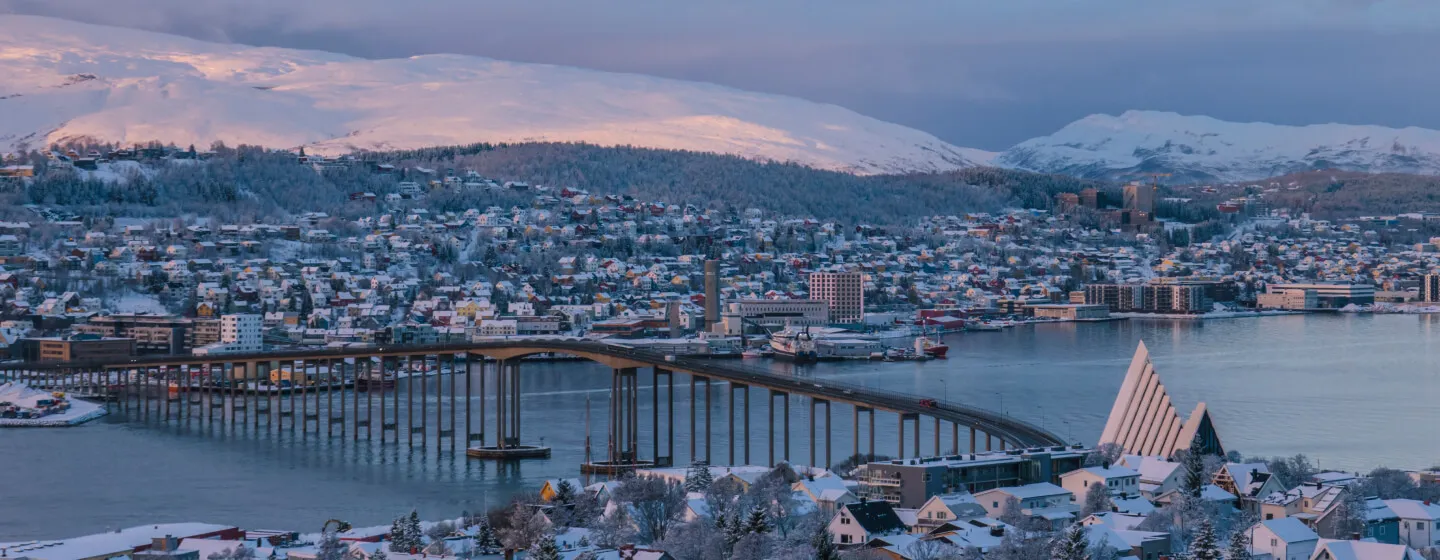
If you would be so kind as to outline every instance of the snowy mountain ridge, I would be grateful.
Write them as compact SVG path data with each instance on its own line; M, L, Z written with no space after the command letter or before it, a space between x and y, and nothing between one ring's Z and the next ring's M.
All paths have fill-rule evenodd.
M1098 114L1079 119L1050 135L1027 140L1001 153L993 162L997 165L1025 170L1113 180L1133 179L1145 173L1173 173L1172 181L1242 181L1262 179L1306 170L1331 168L1376 173L1440 174L1440 131L1411 127L1399 129L1367 125L1321 124L1302 126L1228 122L1205 116L1190 116L1158 111L1128 111L1118 116Z
M427 55L403 59L371 60L324 52L210 43L176 36L41 17L0 15L0 122L0 152L78 139L123 143L157 141L204 147L216 141L308 150L323 154L489 142L557 141L713 152L863 174L953 170L987 163L995 153L953 146L927 133L864 116L837 106L707 84L549 65L515 63L461 55Z

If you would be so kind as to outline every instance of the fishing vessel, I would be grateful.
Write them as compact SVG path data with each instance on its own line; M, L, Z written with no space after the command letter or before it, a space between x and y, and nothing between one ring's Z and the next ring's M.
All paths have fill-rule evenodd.
M775 353L778 357L802 363L807 362L815 362L818 358L817 347L814 339L807 329L797 330L787 326L784 330L771 335L770 344Z

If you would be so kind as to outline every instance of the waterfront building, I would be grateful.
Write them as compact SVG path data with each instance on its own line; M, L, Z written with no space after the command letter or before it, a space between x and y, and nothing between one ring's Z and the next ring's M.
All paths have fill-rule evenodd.
M1071 303L1067 304L1034 304L1026 307L1027 313L1037 318L1045 318L1065 320L1101 320L1110 318L1110 308L1102 304L1082 304Z
M1433 303L1440 302L1440 273L1430 273L1424 275L1421 280L1419 300L1423 302Z
M220 340L216 343L196 348L193 352L197 355L234 354L241 353L255 353L263 350L262 333L263 317L258 314L233 314L221 316L220 321Z
M815 299L759 299L757 300L737 300L730 304L730 309L738 312L740 319L746 324L767 327L777 327L794 326L798 327L827 325L830 321L830 301ZM728 324L726 330L730 330Z
M1089 451L1078 446L1068 448L1060 447L872 462L865 465L856 494L864 499L892 502L903 508L919 508L933 496L967 492L972 493L1001 487L1043 482L1058 485L1061 474L1081 468Z
M1324 309L1338 309L1351 305L1369 305L1375 303L1375 286L1366 284L1332 283L1317 283L1315 284L1271 284L1266 287L1266 293L1284 292L1299 290L1314 292L1316 303L1315 308Z
M171 315L127 314L114 314L92 317L85 323L75 325L73 331L80 333L94 334L105 337L130 338L135 340L136 352L140 353L171 354L182 354L190 349L188 332L192 325L191 320Z
M123 361L135 355L135 340L128 338L109 338L82 334L63 338L53 337L22 339L19 346L26 349L22 354L28 354L33 351L34 356L26 356L44 362L95 361Z
M1265 309L1300 310L1319 308L1318 298L1314 290L1298 289L1271 289L1266 292L1257 295L1257 307Z
M1085 290L1085 303L1096 305L1106 305L1111 312L1188 313L1202 313L1210 310L1211 305L1217 301L1233 301L1235 296L1233 284L1205 281L1181 281L1170 279L1162 279L1144 284L1089 284Z
M1224 450L1204 402L1198 404L1188 419L1181 419L1158 376L1145 345L1141 341L1132 360L1099 442L1119 445L1126 453L1172 457L1176 451L1189 448L1192 441L1198 440L1202 449L1207 453L1223 455Z
M848 324L861 323L864 319L864 281L862 272L815 272L809 276L809 291L812 299L824 301L829 304L829 318L831 322Z

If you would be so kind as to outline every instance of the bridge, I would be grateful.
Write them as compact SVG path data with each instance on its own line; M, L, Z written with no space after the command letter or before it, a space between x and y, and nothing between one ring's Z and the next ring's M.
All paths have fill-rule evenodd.
M969 452L983 450L1059 446L1067 442L1047 430L1003 414L961 404L827 380L790 376L715 359L675 356L616 344L576 339L512 339L460 344L324 349L201 356L136 357L122 362L13 362L0 364L0 382L17 381L38 388L103 399L111 409L145 421L218 423L222 427L296 431L343 438L389 441L424 447L433 434L437 449L455 448L459 440L471 456L500 459L548 456L548 449L522 443L521 368L525 358L545 355L574 357L599 362L612 370L605 460L586 464L597 472L675 464L675 373L689 380L690 459L712 463L712 384L728 384L729 464L751 464L751 389L767 392L769 464L775 464L778 442L783 460L790 460L791 400L809 401L809 464L817 465L817 442L824 442L824 466L832 464L832 403L851 409L853 453L862 453L861 417L869 424L866 453L877 456L876 413L891 415L897 424L896 457L921 456L921 422L933 422L933 454L942 455L942 425L950 425L950 454L960 453L960 430L969 429ZM648 459L639 452L639 371L651 370L651 447ZM487 428L487 396L494 394L493 425ZM426 377L436 377L433 400ZM703 447L698 447L697 431L705 435ZM406 386L403 403L396 384ZM742 424L737 432L736 413L741 412Z

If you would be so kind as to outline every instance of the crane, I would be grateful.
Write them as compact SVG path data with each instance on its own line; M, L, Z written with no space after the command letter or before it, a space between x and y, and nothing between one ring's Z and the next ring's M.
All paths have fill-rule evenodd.
M1141 175L1152 177L1152 186L1158 191L1158 179L1161 177L1168 177L1172 176L1172 173L1145 173Z

